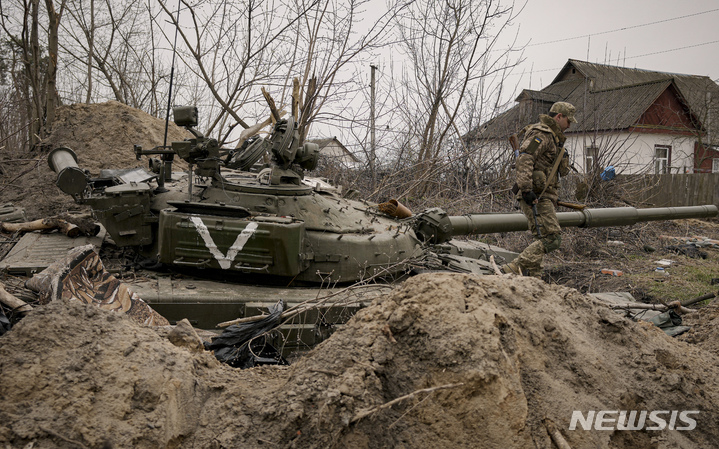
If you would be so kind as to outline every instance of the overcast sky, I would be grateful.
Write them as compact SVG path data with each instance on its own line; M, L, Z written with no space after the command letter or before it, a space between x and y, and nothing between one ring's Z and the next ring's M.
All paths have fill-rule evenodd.
M498 49L509 46L516 36L514 47L524 47L522 61L505 80L501 104L510 108L522 89L540 90L550 83L569 59L656 71L706 76L719 83L719 0L696 0L690 3L673 0L513 0L517 16L509 28L503 31ZM382 83L391 60L402 60L396 48L389 47L375 57L373 63L378 65L378 84ZM372 0L369 14L374 16L384 11L383 6L387 0ZM361 70L369 85L369 63L363 65ZM329 135L336 135L337 131L317 131ZM512 0L502 0L502 6L510 5Z
M719 81L719 0L698 0L690 2L671 0L637 0L563 1L529 0L514 23L518 28L520 44L527 44L520 70L533 75L523 77L520 89L530 87L534 90L540 90L551 82L568 59L668 72L708 76L715 81ZM525 0L517 0L516 6L520 9Z

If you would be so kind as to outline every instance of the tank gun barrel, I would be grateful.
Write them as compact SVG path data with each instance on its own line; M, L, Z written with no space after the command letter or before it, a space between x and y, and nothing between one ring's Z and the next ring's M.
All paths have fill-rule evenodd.
M557 218L561 227L590 227L629 226L640 222L694 218L706 218L715 217L719 211L715 205L704 205L702 206L670 207L641 209L626 207L598 209L588 209L557 213ZM526 231L528 227L526 217L522 214L478 214L449 217L451 222L453 235L478 234L501 232Z
M441 243L448 240L453 236L462 235L526 231L528 226L526 217L520 213L495 214L495 213L449 216L440 209L431 209L418 215L414 230L423 240L435 243ZM703 205L699 206L670 207L639 209L631 207L606 208L602 209L588 209L557 213L557 218L561 227L592 227L629 226L640 222L694 218L709 218L717 216L718 210L715 205Z

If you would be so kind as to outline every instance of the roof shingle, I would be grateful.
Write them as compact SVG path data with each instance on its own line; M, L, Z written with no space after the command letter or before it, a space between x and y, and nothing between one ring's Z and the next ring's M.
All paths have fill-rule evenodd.
M466 139L495 139L504 138L535 121L540 113L546 113L553 102L568 101L577 107L576 117L579 123L569 128L568 133L575 131L600 131L626 129L636 125L643 115L668 88L690 113L695 121L710 131L710 135L719 137L719 86L706 76L688 75L604 65L570 59L549 86L539 91L523 90L516 100L518 104L468 133Z

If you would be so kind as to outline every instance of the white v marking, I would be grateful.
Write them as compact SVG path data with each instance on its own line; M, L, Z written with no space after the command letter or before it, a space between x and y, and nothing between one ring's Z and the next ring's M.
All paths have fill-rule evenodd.
M258 226L257 222L249 222L247 226L238 235L234 243L228 250L227 255L224 255L218 248L204 223L200 217L191 215L190 219L194 224L199 234L204 241L206 246L210 252L217 261L222 269L229 269L236 256L242 249L246 243L253 234Z

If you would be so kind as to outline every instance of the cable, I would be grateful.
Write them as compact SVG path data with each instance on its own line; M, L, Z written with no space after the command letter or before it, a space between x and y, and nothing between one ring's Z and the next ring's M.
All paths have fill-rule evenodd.
M714 41L711 41L682 47L671 49L654 52L641 55L633 56L627 56L623 59L627 60L660 54L693 48L712 44L719 43L719 39ZM555 68L537 70L533 70L532 73L555 72L562 69L564 67L559 67ZM511 75L523 75L525 73L513 74Z
M719 43L719 40L712 41L698 44L696 44L682 47L666 50L659 51L635 56L628 56L624 59L633 59L648 56L666 53L676 51L692 48L718 43Z
M574 37L555 40L533 44L528 44L527 47L544 45L572 40L579 39L606 34L648 26L682 19L714 12L719 11L719 8L710 10L663 20L638 25L630 26L612 30L578 36Z

